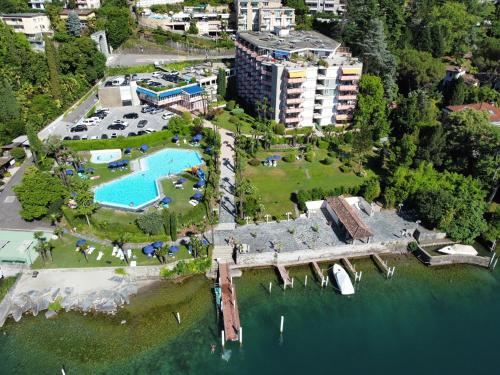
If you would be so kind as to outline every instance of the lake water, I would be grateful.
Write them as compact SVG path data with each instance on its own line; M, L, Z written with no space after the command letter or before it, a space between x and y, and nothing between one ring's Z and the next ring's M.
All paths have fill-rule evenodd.
M67 374L302 374L314 372L324 373L383 374L498 374L496 361L500 339L500 329L497 319L500 313L500 273L472 267L459 267L434 269L426 268L412 258L403 258L397 262L391 261L397 267L394 279L386 281L370 260L355 261L357 268L365 271L355 296L343 298L332 286L322 289L315 283L310 268L292 268L290 273L295 279L295 289L281 290L276 282L276 274L270 269L245 271L243 277L235 280L238 293L244 337L243 347L236 343L228 343L223 357L211 290L212 282L199 276L179 284L162 282L137 297L114 317L81 315L76 313L63 313L54 320L47 320L43 317L26 317L19 323L9 322L0 333L0 374L56 374L64 363ZM284 334L279 334L280 315L285 315ZM211 343L217 343L217 354L210 354ZM182 322L179 326L173 316L180 311ZM266 290L270 280L274 282L271 296ZM302 284L306 273L309 280L307 288Z

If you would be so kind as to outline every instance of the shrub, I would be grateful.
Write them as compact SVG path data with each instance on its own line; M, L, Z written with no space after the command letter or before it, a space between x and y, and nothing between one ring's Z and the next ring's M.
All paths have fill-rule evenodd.
M182 113L182 118L186 124L191 124L192 120L193 121L191 113L186 111Z
M328 157L324 159L320 162L325 165L329 165L333 164L333 159Z
M334 151L328 151L327 155L332 158L333 158L337 157L337 153Z
M237 107L232 110L231 109L231 114L235 115L236 116L240 116L244 115L244 110L241 108Z
M138 226L144 233L152 235L156 235L160 233L163 229L163 219L161 214L155 211L151 211L143 214L137 218L136 222Z
M349 144L352 143L353 139L353 134L350 132L346 132L344 135L344 142Z
M230 111L231 111L235 108L236 104L237 103L233 100L231 100L226 103L226 109Z
M305 160L309 162L313 162L315 160L316 156L315 152L313 151L308 151L305 156Z
M15 158L16 161L21 161L26 157L26 153L24 149L20 147L19 147L11 150L11 156Z
M260 165L261 163L262 162L258 159L254 158L252 159L248 162L250 165L255 167Z
M286 162L295 162L296 160L297 155L297 151L293 150L291 151L287 152L289 153L282 159Z
M285 128L284 124L278 123L276 123L273 128L275 134L280 135L284 135L285 133Z
M193 124L194 126L198 127L202 126L203 122L203 121L200 117L196 117L195 119L194 117Z
M210 268L211 264L211 258L199 258L189 262L183 261L179 261L173 269L169 270L168 268L164 268L160 270L160 275L165 278L169 278L173 277L184 276L200 273L204 273Z
M419 247L418 246L417 242L413 241L408 244L408 251L412 252L417 251Z
M344 173L349 173L351 172L351 168L349 166L345 165L342 165L338 168Z
M381 189L380 184L378 179L374 178L373 178L364 182L362 186L361 187L361 194L368 202L372 202L375 199L380 196L381 192Z

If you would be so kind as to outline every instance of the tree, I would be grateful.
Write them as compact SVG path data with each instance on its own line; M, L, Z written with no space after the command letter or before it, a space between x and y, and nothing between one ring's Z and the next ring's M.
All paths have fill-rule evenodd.
M312 24L312 17L309 16L309 9L304 0L286 0L284 5L295 9L295 14L296 28L300 30L307 30L311 28Z
M224 69L220 68L218 71L217 80L217 94L220 98L224 99L226 95L226 73ZM232 108L231 109L228 108L230 111ZM234 104L233 107L234 109Z
M187 32L188 34L192 34L197 35L199 32L198 27L197 29L196 23L195 21L191 21Z
M177 217L175 213L172 213L170 216L170 236L173 242L177 240Z
M444 76L445 70L444 64L438 59L433 58L431 54L427 52L418 51L413 49L405 49L398 52L398 68L397 70L398 84L402 92L406 94L412 90L423 89L430 89L436 86Z
M168 210L163 210L162 213L163 218L163 222L164 230L166 235L170 235L170 214Z
M54 203L62 203L61 199L64 198L66 192L59 179L46 172L39 171L34 167L29 167L26 170L21 183L13 188L20 202L22 209L20 213L22 218L26 220L33 220L43 218L49 211L49 206Z
M167 247L165 246L160 248L155 249L155 254L161 264L165 264L166 262L166 256L168 252Z
M114 1L107 1L97 10L98 18L104 26L109 44L116 49L132 35L132 28L133 22L130 11L126 2Z
M49 70L50 79L50 83L51 93L54 99L60 101L61 99L61 87L59 77L59 70L57 56L57 52L51 39L46 35L44 35L45 48L45 52L47 57L47 62Z
M68 34L69 34L75 37L79 37L81 32L81 23L79 18L76 12L73 11L69 12L68 17L66 23L66 27Z
M372 202L373 201L378 197L379 197L381 193L381 189L379 180L376 178L372 178L363 183L361 187L361 194L368 202Z
M0 107L0 143L6 143L15 137L22 134L24 130L20 117L20 108L14 92L11 85L7 79L5 78L0 79L0 101L2 104Z
M192 122L193 121L191 113L187 111L186 111L182 113L182 118L183 120L186 125L190 125Z
M90 189L90 185L86 180L78 179L73 179L70 185L70 189L75 196L74 198L76 202L75 215L85 217L89 228L91 225L90 220L90 216L99 208L98 204L94 202L94 194Z
M377 140L387 135L389 127L387 116L387 104L384 98L384 89L380 78L369 74L362 75L359 85L359 92L356 110L354 120L354 127L357 129L363 129L365 136L369 131L371 140Z
M61 71L64 74L72 73L84 77L87 82L92 84L104 75L105 64L106 60L104 55L97 50L97 47L94 41L88 37L80 37L63 44L59 48L59 63Z
M161 214L156 211L149 211L139 216L136 220L138 226L143 232L151 235L155 235L160 234L163 228L163 219Z
M466 87L463 78L459 77L458 79L453 79L445 84L443 88L443 101L445 105L460 105L464 103L466 94Z

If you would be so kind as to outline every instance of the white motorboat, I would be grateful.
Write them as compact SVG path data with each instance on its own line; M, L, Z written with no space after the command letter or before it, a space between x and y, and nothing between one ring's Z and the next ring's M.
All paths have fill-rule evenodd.
M354 287L352 283L348 274L343 267L337 264L334 264L333 269L333 273L337 284L339 288L342 295L350 295L355 293Z
M478 255L478 254L477 250L472 246L468 245L457 244L455 244L450 246L446 246L438 250L437 251L444 254L453 255L470 255L474 256Z

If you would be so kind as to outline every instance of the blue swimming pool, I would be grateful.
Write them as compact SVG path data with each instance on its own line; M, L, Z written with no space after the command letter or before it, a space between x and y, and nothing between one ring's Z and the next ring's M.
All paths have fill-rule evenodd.
M164 149L139 160L141 169L114 181L98 186L95 190L95 201L105 205L131 209L138 209L150 203L159 198L159 194L157 184L158 179L166 176L179 173L194 166L198 166L203 163L201 158L197 151L174 149Z

